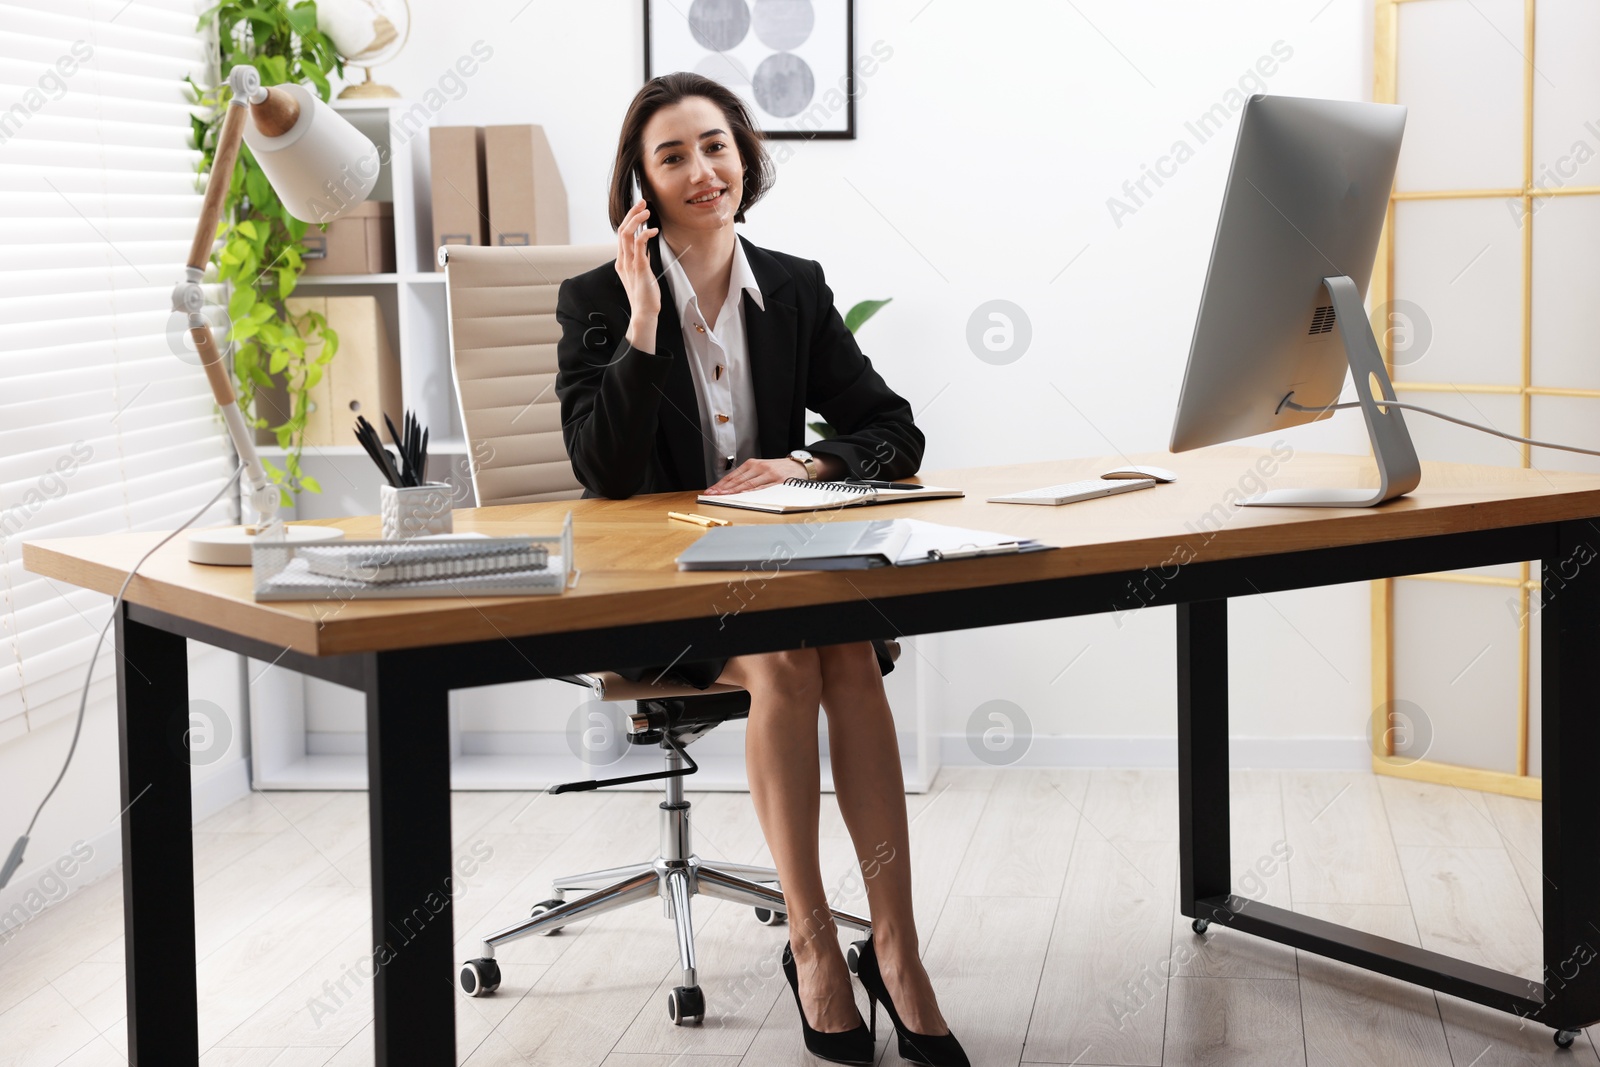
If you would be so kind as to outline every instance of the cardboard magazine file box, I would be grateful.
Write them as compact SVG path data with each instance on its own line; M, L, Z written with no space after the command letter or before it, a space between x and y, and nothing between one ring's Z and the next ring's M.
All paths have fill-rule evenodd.
M485 158L491 245L568 244L569 236L566 192L543 128L536 125L487 126L484 131Z
M433 254L429 257L433 271L444 270L437 260L437 250L442 246L483 246L489 243L488 232L484 131L481 127L434 127L429 130L429 157L432 217Z
M308 410L304 442L306 446L354 445L354 424L357 415L364 415L378 431L383 441L393 443L382 416L386 413L399 424L402 401L400 367L397 354L391 346L378 301L370 296L289 298L285 306L296 316L312 310L323 314L339 341L337 354L323 367L323 377L307 394ZM288 398L281 385L275 390L258 392L256 410L274 426L283 423L288 417ZM319 338L307 344L306 354L312 362L320 355L323 342ZM274 446L277 440L268 430L258 431L258 441Z
M301 244L305 275L356 275L395 272L396 264L393 203L388 201L366 201L348 209L344 215L328 223L325 230L309 225Z

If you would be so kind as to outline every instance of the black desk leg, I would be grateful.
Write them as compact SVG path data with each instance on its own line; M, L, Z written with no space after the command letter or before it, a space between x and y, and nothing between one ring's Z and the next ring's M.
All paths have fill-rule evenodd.
M366 687L373 932L376 1067L433 1067L455 1063L453 932L448 716L448 692L439 681L441 672L428 653L408 652L368 655Z
M1600 563L1600 531L1587 521L1562 524L1556 558L1542 561L1542 735L1545 1006L1540 1020L1559 1029L1575 1029L1600 1020L1600 844L1595 840L1596 813L1600 811L1600 776L1594 764L1600 749Z
M1177 604L1178 743L1181 906L1182 914L1197 918L1197 931L1214 916L1197 904L1200 899L1226 896L1230 891L1230 824L1229 801L1227 600Z
M116 617L117 668L121 780L126 995L129 1063L135 1067L178 1067L198 1064L197 981L190 770L186 735L189 728L186 639L130 620L124 605Z

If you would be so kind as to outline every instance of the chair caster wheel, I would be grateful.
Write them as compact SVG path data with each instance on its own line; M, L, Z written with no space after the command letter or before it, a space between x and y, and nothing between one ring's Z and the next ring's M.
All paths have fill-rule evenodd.
M530 917L535 918L566 902L557 898L551 898L533 905L530 911ZM542 936L549 936L557 933L563 928L555 925L540 932Z
M845 952L847 967L851 975L857 975L861 955L867 944L866 940L852 942Z
M691 1022L698 1023L702 1021L704 1016L704 997L699 986L685 987L681 986L673 989L669 994L667 1007L669 1018L674 1025L682 1026Z
M1203 918L1195 918L1191 924L1191 928L1196 935L1204 935L1209 927L1210 920Z
M766 926L774 926L783 925L786 921L786 913L766 908L757 907L753 909L758 922Z
M466 994L475 997L484 996L497 991L501 981L501 975L496 961L491 958L477 958L463 963L459 976L460 984Z
M1572 1047L1580 1031L1572 1030L1561 1030L1557 1029L1554 1034L1554 1041L1557 1046L1562 1049L1568 1049Z

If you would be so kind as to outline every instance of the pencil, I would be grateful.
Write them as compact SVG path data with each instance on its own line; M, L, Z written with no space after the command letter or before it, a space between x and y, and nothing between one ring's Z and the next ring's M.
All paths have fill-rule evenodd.
M729 520L714 518L691 513L685 513L669 511L668 518L689 522L706 527L731 525Z

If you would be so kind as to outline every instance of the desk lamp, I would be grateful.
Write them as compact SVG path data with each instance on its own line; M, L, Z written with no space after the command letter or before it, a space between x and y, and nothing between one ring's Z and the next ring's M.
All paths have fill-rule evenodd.
M313 93L296 83L264 88L255 67L234 66L229 77L231 96L183 280L173 289L173 315L182 316L244 469L243 498L256 519L252 525L193 531L188 538L188 559L203 564L250 565L252 544L265 533L292 543L340 539L344 532L328 526L285 526L278 518L279 490L270 480L256 450L254 438L237 405L230 373L202 311L204 302L201 285L241 141L247 144L289 214L305 222L325 224L366 199L378 178L380 158L371 141Z

